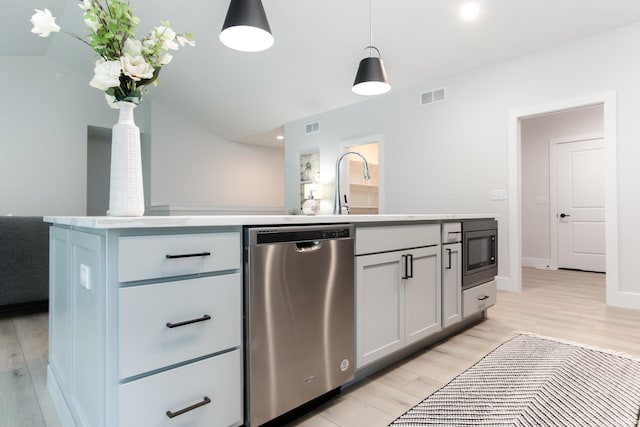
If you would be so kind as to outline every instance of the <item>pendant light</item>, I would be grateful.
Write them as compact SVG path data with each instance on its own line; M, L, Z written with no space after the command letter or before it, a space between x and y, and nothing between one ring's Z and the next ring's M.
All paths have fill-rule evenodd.
M372 43L372 28L371 5L371 0L369 2L370 44L364 49L369 51L369 56L361 60L357 71L352 91L357 94L362 95L376 95L385 93L390 90L390 87L380 52ZM377 52L377 57L372 55L374 50Z
M235 50L246 52L256 52L265 50L273 46L274 40L261 0L231 0L231 1L222 30L219 36L221 42L228 47Z

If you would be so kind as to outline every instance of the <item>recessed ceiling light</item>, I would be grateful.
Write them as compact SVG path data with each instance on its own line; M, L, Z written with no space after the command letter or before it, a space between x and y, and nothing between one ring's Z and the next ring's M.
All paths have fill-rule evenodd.
M277 135L276 138L278 140L283 140L284 138L284 136L282 135Z
M480 13L480 9L477 3L470 2L463 5L460 9L460 15L463 20L470 21L474 20L478 17Z

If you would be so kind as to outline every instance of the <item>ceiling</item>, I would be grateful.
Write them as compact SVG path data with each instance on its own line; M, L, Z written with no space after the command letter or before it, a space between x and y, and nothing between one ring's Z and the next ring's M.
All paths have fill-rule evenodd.
M172 28L178 32L192 32L197 40L197 48L184 48L177 52L172 63L163 68L160 86L152 89L149 96L230 141L278 146L275 135L284 123L369 99L351 93L351 88L359 60L364 56L364 47L369 45L368 0L262 0L276 41L272 48L264 52L248 53L232 51L219 42L218 35L225 17L228 0L182 0L178 1L130 0L141 22L139 38L162 20L169 20ZM458 8L468 0L372 0L373 42L381 51L392 88L391 93L417 86L428 88L430 83L437 84L446 76L465 72L640 21L640 0L478 0L482 13L476 21L466 22L459 18ZM34 8L49 8L63 29L79 34L85 33L77 0L12 0L3 2L0 17L0 55L46 55L65 64L87 76L87 82L92 76L93 51L72 38L59 33L45 39L30 33L29 20Z

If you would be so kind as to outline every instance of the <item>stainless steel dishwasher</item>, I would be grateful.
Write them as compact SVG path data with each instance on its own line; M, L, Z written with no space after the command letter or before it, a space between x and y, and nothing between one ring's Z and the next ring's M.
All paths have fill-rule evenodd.
M354 254L353 225L322 225L245 228L245 318L246 334L245 363L247 386L247 424L253 426L261 425L339 387L353 378L355 345L354 330Z

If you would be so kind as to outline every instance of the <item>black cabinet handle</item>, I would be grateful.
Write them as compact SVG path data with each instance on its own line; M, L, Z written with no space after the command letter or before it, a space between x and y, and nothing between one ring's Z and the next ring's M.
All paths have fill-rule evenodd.
M569 217L572 215L561 213L560 216L562 218Z
M452 258L452 250L448 248L446 249L448 256L448 267L447 265L446 269L451 269L452 267L451 262Z
M408 254L406 255L402 255L402 259L404 264L404 272L402 277L400 278L405 279L413 278L413 256L412 254Z
M166 259L176 259L181 258L198 257L202 257L209 256L212 254L209 252L199 252L201 253L182 254L174 255L168 254L166 255Z
M211 399L209 397L205 396L204 397L202 401L185 408L182 409L175 412L169 411L165 412L168 418L173 418L175 417L183 414L205 405L211 403Z
M402 258L404 266L403 274L401 278L403 279L407 279L409 278L408 271L408 255L402 255Z
M487 295L480 297L476 298L479 300L477 301L483 301L489 298L489 296L485 296Z
M173 328L187 325L195 323L204 321L212 319L210 318L212 317L206 314L202 316L202 317L181 322L175 323L171 323L169 322L165 325L169 328Z

